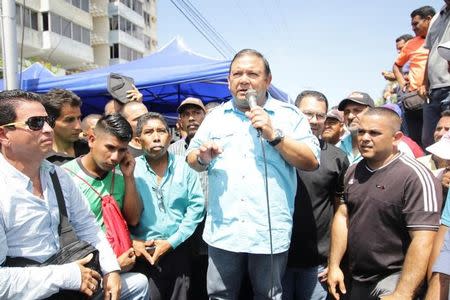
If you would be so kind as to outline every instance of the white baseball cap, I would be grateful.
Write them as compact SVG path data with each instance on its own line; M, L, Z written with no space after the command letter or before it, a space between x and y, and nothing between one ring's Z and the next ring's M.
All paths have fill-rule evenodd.
M437 142L433 144L426 148L427 151L437 156L442 159L446 160L450 160L450 131L449 131Z

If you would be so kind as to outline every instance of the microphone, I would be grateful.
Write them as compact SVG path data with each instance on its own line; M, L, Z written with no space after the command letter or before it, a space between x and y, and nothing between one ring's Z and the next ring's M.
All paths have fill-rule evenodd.
M256 105L257 107L257 94L256 90L252 89L248 89L245 96L250 108L251 109L253 109Z
M250 108L251 109L252 109L257 106L257 93L255 89L248 89L246 92L245 96ZM256 128L258 133L258 137L260 137L262 133L261 128Z

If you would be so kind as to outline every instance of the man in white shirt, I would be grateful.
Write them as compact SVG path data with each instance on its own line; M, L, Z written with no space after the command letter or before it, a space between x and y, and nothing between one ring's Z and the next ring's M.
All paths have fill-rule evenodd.
M46 298L62 290L74 290L90 296L96 292L103 280L105 299L119 299L121 287L118 262L105 236L97 225L85 199L68 175L58 167L45 160L46 156L52 151L54 119L49 118L39 95L18 90L10 91L0 92L0 189L2 193L0 204L0 275L0 299L27 299ZM20 257L42 263L57 252L60 248L58 231L59 219L58 202L50 175L53 171L57 174L67 210L67 216L79 239L88 242L99 250L99 257L103 278L95 271L84 266L91 260L92 254L75 262L62 265L53 265L42 267L13 268L4 266L6 258Z

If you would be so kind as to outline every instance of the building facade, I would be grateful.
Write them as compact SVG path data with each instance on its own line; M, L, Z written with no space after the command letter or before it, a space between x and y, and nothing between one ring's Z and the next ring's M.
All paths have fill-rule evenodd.
M18 47L23 43L23 52L24 58L34 58L49 62L71 72L81 71L137 59L156 50L158 45L157 36L156 0L27 0L24 8L24 0L16 0L16 18Z

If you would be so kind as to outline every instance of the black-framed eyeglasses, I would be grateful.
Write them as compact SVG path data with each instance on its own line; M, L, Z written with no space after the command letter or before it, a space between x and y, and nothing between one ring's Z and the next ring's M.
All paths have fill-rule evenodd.
M152 189L155 193L158 201L158 206L159 210L165 213L166 211L166 209L164 203L163 199L164 201L163 189L161 187L155 188L157 187L152 187Z
M55 125L55 120L53 117L47 116L31 116L33 117L29 117L26 121L18 122L14 122L6 124L0 126L0 128L11 127L21 127L28 126L29 129L33 131L38 131L43 129L45 123L47 123L52 129Z
M315 116L317 120L324 120L326 118L326 114L319 113L308 111L304 111L303 113L308 119L309 120L310 120Z

